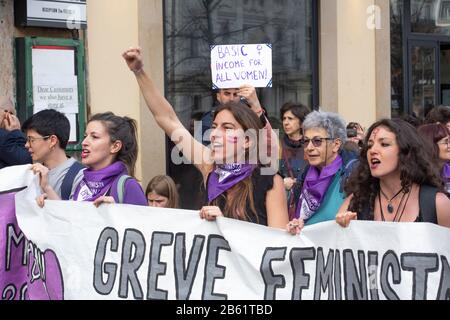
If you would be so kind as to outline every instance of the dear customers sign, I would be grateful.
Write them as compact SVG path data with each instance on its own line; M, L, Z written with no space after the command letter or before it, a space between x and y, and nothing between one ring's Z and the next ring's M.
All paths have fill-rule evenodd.
M48 27L70 29L85 29L87 25L86 12L86 0L69 0L59 1L55 0L51 1L33 0L15 0L15 21L16 26L29 26Z
M239 45L223 45L211 46L211 58L212 84L213 89L236 88L244 84L249 84L255 87L272 87L272 44L241 44Z

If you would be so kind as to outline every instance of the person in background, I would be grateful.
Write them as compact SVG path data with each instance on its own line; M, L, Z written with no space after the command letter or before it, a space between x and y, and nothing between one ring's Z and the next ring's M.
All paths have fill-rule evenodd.
M281 107L280 112L284 133L280 143L280 157L279 172L283 179L285 188L287 192L287 196L289 215L290 219L293 219L295 214L296 200L300 195L300 185L295 178L302 175L304 170L308 163L304 158L304 152L302 140L303 136L302 124L309 113L311 112L309 108L300 104L295 104L288 102Z
M257 111L261 110L261 105L257 96L256 90L253 86L249 85L243 85L238 88L216 89L213 93L214 97L213 98L214 102L211 110L204 113L201 119L202 129L202 142L205 146L210 144L209 136L207 131L211 129L213 119L216 108L220 105L225 104L231 102L237 103L242 102L244 106L246 106L252 109Z
M359 123L355 122L349 122L346 128L347 130L347 135L348 141L352 142L357 145L359 149L361 149L363 144L364 138L365 136L364 129Z
M82 171L84 168L76 159L67 157L65 150L69 140L70 134L70 123L65 115L55 110L49 109L38 112L32 116L23 123L22 128L26 135L27 139L25 146L32 157L34 163L32 169L35 173L39 173L48 177L48 183L62 200L69 200L74 193L76 187L82 179L83 175ZM43 190L44 194L47 191Z
M450 201L445 194L444 185L426 142L410 124L400 119L384 119L375 123L369 128L364 147L361 153L359 165L354 173L350 178L346 186L346 191L349 196L342 205L336 217L336 222L343 227L347 227L352 219L360 220L398 222L429 222L450 228Z
M429 144L432 151L433 158L436 160L438 168L440 169L441 175L443 179L446 186L447 195L450 197L450 131L447 127L442 124L438 123L429 124L423 125L418 128L418 132Z
M136 160L138 155L138 151L136 121L130 118L117 116L110 112L93 115L88 122L85 134L85 138L82 142L82 164L88 168L83 171L83 178L76 188L72 200L79 201L91 201L97 206L103 203L118 203L148 206L147 199L142 188L134 177ZM40 196L37 200L39 206L44 207L44 199L59 200L58 195L48 183L48 178L46 172L40 172L40 186L46 193Z
M423 124L424 120L424 119L416 117L416 116L409 114L405 114L400 117L400 118L405 121L412 125L413 127L417 128Z
M148 200L148 205L153 207L170 208L179 208L179 198L176 186L173 180L169 176L163 175L159 175L152 178L148 184L145 192Z
M426 123L440 123L444 125L448 128L450 129L450 106L449 106L439 105L441 106L434 107L426 116Z
M9 166L28 164L33 163L30 155L25 147L26 140L22 132L20 131L21 127L20 122L16 115L16 111L12 102L8 97L0 96L0 169Z

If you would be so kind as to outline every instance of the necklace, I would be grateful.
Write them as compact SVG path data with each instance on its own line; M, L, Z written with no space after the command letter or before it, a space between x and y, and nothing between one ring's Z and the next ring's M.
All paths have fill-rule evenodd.
M390 200L380 187L380 191L384 198L388 201L387 210L390 214L392 214L394 210L394 208L391 202L392 202L392 200L396 198L404 189L403 186ZM380 207L381 205L381 199L380 201Z
M406 191L402 196L398 207L396 213L392 222L400 222L404 212L411 193L411 189L409 190L404 190ZM379 194L379 200L380 210L382 221L386 221L385 220L383 209L381 204L381 200L380 193ZM400 208L402 207L403 201L407 193L408 197L407 195L406 200L400 213L400 215L397 221L397 217L399 213Z

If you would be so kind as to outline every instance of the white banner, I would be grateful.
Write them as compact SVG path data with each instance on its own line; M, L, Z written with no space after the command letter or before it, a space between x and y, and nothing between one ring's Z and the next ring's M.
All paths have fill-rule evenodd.
M25 190L16 195L16 209L19 226L30 241L37 257L33 268L45 275L45 270L59 270L51 276L60 278L62 284L48 290L62 290L61 295L66 299L315 299L450 299L450 229L423 223L396 223L352 222L349 228L341 228L333 221L305 227L300 236L290 236L287 232L222 217L215 222L201 221L197 212L126 205L102 205L97 209L90 202L47 201L44 209L39 209L32 198L36 193ZM0 175L0 180L26 177L25 166Z

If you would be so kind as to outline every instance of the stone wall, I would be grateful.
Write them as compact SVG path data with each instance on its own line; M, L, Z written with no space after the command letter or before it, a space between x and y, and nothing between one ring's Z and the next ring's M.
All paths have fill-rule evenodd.
M14 38L28 36L63 38L72 38L72 32L73 31L49 28L16 28L14 25L14 0L0 0L0 95L6 95L11 97L15 101L16 92L15 91L16 84L14 54Z

